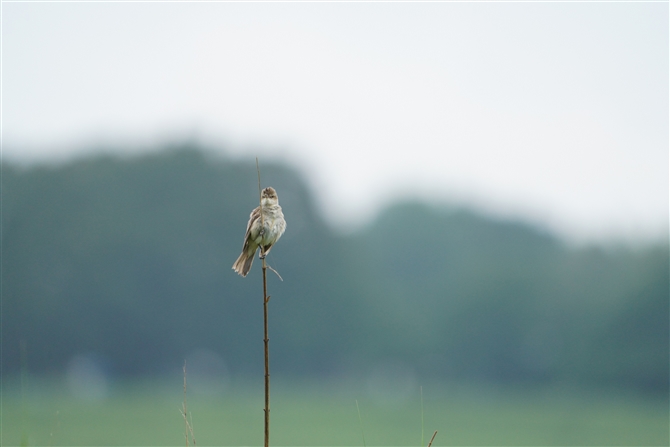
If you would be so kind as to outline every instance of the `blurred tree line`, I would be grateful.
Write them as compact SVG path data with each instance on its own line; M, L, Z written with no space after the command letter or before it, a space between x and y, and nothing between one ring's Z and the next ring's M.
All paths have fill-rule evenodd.
M591 247L576 249L525 224L491 220L464 209L440 209L416 203L399 203L384 211L372 224L352 235L340 236L329 229L315 211L313 197L296 171L281 165L262 164L263 186L275 186L289 224L286 233L268 259L285 280L281 282L269 272L272 371L297 376L337 376L392 362L409 365L423 378L478 379L496 382L569 383L630 388L655 393L668 393L669 335L669 254L667 244L641 249ZM90 157L62 165L25 167L2 164L2 369L6 375L20 370L20 343L25 343L28 370L35 373L60 373L75 354L91 351L106 359L115 375L158 374L181 365L187 353L203 346L222 355L233 374L262 372L262 290L258 260L247 279L237 276L230 268L239 253L249 213L258 201L255 162L212 157L196 148L178 147L126 160L108 156Z

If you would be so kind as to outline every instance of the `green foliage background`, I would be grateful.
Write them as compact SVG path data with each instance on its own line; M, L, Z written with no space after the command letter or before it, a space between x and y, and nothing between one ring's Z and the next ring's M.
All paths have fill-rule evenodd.
M262 184L276 187L288 222L287 232L268 260L283 275L284 283L270 274L272 371L288 377L330 377L364 373L379 364L408 364L420 378L481 380L496 383L571 383L588 386L623 388L668 396L669 247L665 245L637 249L610 247L571 248L550 235L522 223L496 221L465 209L438 208L418 203L398 203L385 210L369 227L344 237L327 227L315 210L313 195L296 171L287 166L262 163ZM194 147L178 147L126 160L102 155L57 166L20 167L5 162L2 167L2 373L17 373L21 367L20 340L25 342L29 372L60 373L75 354L94 351L116 376L144 376L177 369L191 350L205 346L221 355L234 375L262 371L260 268L256 265L245 280L230 269L238 255L249 213L258 201L255 163L213 157Z

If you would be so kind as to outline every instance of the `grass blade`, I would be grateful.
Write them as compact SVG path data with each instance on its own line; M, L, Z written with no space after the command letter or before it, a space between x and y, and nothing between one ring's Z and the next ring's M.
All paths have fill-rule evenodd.
M360 411L358 402L359 401L355 400L358 413L361 430L362 434L363 442L364 447L366 447L365 437L364 432L361 414Z

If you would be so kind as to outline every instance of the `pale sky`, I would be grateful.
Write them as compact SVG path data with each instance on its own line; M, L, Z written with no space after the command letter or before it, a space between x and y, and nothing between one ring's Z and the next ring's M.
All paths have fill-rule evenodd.
M346 230L369 220L381 207L400 197L418 197L436 204L468 205L486 213L537 223L575 241L667 239L669 190L668 3L34 3L2 3L2 159L28 162L64 160L105 144L128 154L155 143L192 138L224 147L234 156L260 156L262 160L285 160L299 167L321 198L320 207L332 224Z

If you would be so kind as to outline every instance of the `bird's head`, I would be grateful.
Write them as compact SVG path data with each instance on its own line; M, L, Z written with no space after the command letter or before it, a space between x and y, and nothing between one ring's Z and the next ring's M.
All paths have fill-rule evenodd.
M278 205L278 197L276 191L271 187L267 187L261 192L261 197L262 205L265 206Z

